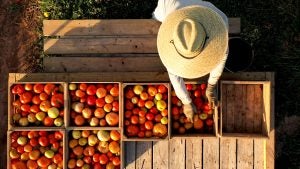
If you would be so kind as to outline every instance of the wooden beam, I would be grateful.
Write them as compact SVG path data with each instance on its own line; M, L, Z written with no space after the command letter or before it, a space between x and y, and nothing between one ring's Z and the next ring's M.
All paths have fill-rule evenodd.
M221 138L220 141L220 168L225 169L236 169L236 150L237 140L235 139Z
M135 169L135 165L136 149L136 143L134 142L125 142L125 149L124 147L125 153L124 152L125 156L125 162L124 167L127 169Z
M167 141L155 141L157 142L153 142L153 169L163 169L161 168L168 169L169 167L169 142Z
M220 142L218 138L214 138L216 139L204 139L203 142L203 169L219 169L219 150Z
M185 139L181 138L177 138L175 139L171 139L169 142L169 168L175 169L185 169Z
M189 138L187 139L186 140L186 169L198 169L202 168L203 165L202 160L202 139L198 138Z
M152 168L152 142L136 142L136 156L135 160L136 164L136 169L141 169Z
M254 164L253 163L254 156L253 153L253 144L254 140L252 139L238 139L237 142L237 169L253 169Z

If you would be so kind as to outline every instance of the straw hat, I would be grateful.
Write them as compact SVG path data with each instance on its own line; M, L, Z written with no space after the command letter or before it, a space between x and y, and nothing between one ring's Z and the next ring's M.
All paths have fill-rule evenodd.
M228 46L228 29L222 17L216 12L210 8L199 6L189 6L175 11L168 15L161 25L159 29L157 40L158 52L162 61L162 62L169 72L178 76L185 78L197 78L207 74L219 64L224 57Z

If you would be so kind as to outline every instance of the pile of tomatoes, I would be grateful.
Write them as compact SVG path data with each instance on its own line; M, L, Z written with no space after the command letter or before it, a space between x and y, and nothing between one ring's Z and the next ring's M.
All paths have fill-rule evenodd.
M31 126L45 126L50 127L54 126L61 127L64 123L64 88L62 84L56 84L52 83L42 84L38 83L34 84L30 83L23 84L15 84L11 87L11 91L14 99L12 103L12 122L14 126L24 126L22 127Z
M15 131L10 134L10 139L11 143L9 151L9 155L11 163L10 164L12 169L24 169L29 168L27 169L46 168L44 167L53 168L63 168L63 142L64 134L60 131L40 131L34 130L32 131Z

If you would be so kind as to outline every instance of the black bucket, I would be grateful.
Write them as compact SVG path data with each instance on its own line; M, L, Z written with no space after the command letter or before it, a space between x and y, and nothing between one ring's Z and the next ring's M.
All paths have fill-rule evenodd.
M229 52L225 66L225 70L229 71L230 72L239 72L247 70L251 65L253 61L254 57L254 52L251 45L244 40L239 37L234 37L229 39Z

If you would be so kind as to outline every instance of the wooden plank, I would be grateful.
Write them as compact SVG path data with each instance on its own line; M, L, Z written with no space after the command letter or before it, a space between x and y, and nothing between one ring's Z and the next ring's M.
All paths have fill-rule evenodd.
M234 116L235 114L235 98L234 85L230 84L226 84L225 86L226 92L227 102L226 104L227 108L225 113L227 114L226 122L224 123L223 124L225 128L225 132L230 133L230 132L234 132L234 128L235 120Z
M136 169L151 169L152 167L152 142L136 142L136 160L135 158L136 165Z
M275 167L275 110L274 112L275 104L275 74L272 72L267 72L266 74L266 78L271 81L271 86L270 91L271 89L270 102L270 129L269 138L266 142L266 161L267 169L274 169Z
M76 54L97 53L157 53L156 41L156 37L123 37L125 38L119 37L101 37L103 38L83 39L44 39L44 52L47 54Z
M227 72L223 72L220 78L220 80L241 80L239 81L251 80L262 81L266 80L266 72L239 72L233 73Z
M255 93L255 85L254 85L248 84L250 85L246 85L247 94L246 99L247 97L246 107L247 105L247 112L245 114L245 129L247 130L243 131L247 133L252 133L253 131L253 124L255 119L254 118L254 109L255 99L254 101Z
M169 168L176 169L185 169L185 139L181 138L177 138L175 139L171 139L169 142Z
M216 139L203 139L203 169L219 169L219 150L220 142L218 138L214 138Z
M135 169L135 165L136 149L136 142L125 142L125 154L124 152L125 156L125 163L124 167L127 169Z
M43 32L44 36L77 36L84 35L95 36L104 35L109 36L114 35L156 35L161 23L153 19L103 19L101 20L43 20ZM234 34L240 34L240 18L229 18L229 33Z
M169 168L169 142L167 141L155 141L157 142L153 142L153 169L160 169L165 168L165 169Z
M254 140L252 139L238 139L237 142L237 169L253 169L253 150L253 144Z
M266 141L264 140L259 140L255 139L254 142L254 169L266 169L266 161L265 163L266 155Z
M220 169L236 169L236 150L237 140L235 139L221 138L220 141Z
M246 122L244 117L246 113L244 109L243 108L244 104L243 89L243 85L234 85L234 88L232 92L234 92L234 102L232 103L234 108L233 115L234 123L234 127L233 131L236 132L242 132L244 129L243 124Z
M188 138L190 139L186 139L186 169L198 169L202 168L203 164L202 163L202 139L198 138Z
M78 72L79 69L82 72L122 72L126 71L128 72L132 71L136 72L151 71L166 71L166 70L161 61L158 55L154 56L140 57L131 56L133 57L121 57L123 56L117 57L47 57L43 59L43 63L45 72Z
M263 85L258 85L254 86L254 98L253 113L254 118L253 125L253 132L256 133L263 133L262 130L263 118L263 111L264 113L263 106L263 102L264 104L263 97Z
M112 36L121 35L156 35L160 26L160 22L153 19L110 19L94 20L87 20L43 20L43 32L44 36L75 36L86 35L95 36L104 35L109 36L114 35Z

